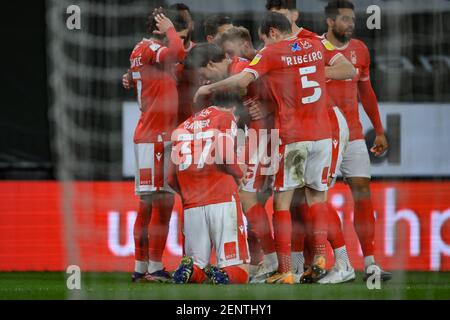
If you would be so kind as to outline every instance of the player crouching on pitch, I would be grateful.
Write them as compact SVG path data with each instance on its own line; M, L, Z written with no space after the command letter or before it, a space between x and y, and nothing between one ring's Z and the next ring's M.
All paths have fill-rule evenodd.
M178 127L172 136L173 145L171 171L168 183L181 195L184 212L184 224L183 231L185 238L184 248L185 256L173 276L174 283L203 283L209 278L213 284L240 284L248 282L248 272L249 254L243 215L239 195L239 186L243 178L243 171L237 163L235 141L237 130L235 111L241 109L239 96L234 97L229 94L222 94L213 98L214 104L192 116ZM217 266L210 266L211 245L215 248Z

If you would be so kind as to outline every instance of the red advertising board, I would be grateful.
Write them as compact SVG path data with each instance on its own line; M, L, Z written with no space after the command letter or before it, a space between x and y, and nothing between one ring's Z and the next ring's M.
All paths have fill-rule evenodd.
M133 257L134 247L132 230L137 208L137 199L133 194L134 184L130 182L0 182L0 271L49 270L65 270L68 265L79 265L83 271L131 271L133 267ZM450 271L450 182L377 182L372 184L374 207L377 219L376 232L376 259L385 269L396 270ZM362 269L362 257L353 224L353 206L348 187L339 183L330 193L330 200L341 215L348 251L352 262L357 269ZM181 201L177 198L173 213L164 257L164 261L169 270L176 266L181 255L179 216L181 212ZM271 213L271 201L266 206Z

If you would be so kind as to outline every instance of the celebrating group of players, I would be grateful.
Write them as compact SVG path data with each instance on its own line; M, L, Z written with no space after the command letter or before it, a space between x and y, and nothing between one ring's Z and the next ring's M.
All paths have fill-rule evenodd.
M377 265L374 258L374 239L375 221L370 192L370 161L359 118L358 101L362 104L376 131L376 139L370 151L377 155L383 154L388 146L379 115L377 100L370 82L370 57L367 47L360 41L352 38L355 25L354 5L349 0L331 0L325 9L328 32L321 36L296 25L299 13L293 0L267 0L267 12L259 20L258 34L265 47L255 51L249 31L243 27L235 27L227 16L211 16L204 23L206 42L194 44L191 39L194 23L188 7L183 4L176 4L167 9L156 8L149 17L148 24L150 39L144 39L135 46L130 57L130 68L122 80L125 88L135 90L141 114L134 136L136 163L135 191L141 200L134 228L135 248L135 270L132 279L137 282L211 283L220 284L264 283L273 284L315 283L326 284L347 282L355 279L355 273L348 258L340 220L336 211L327 201L327 191L334 183L339 169L351 190L354 201L354 223L364 257L364 278L377 271L385 281L392 277ZM162 261L175 192L181 196L183 207L183 258L173 275L165 270ZM326 242L334 249L335 266L326 266ZM265 208L266 200L273 195L273 217L271 222ZM211 265L211 250L215 249L216 265Z

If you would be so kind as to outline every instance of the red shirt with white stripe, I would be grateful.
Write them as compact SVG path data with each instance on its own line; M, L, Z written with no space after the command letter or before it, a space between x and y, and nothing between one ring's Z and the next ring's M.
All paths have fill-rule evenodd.
M349 137L350 141L358 139L364 139L363 131L359 116L358 97L358 86L360 82L370 81L370 55L366 46L362 41L355 39L351 39L344 47L338 48L336 46L336 50L345 56L357 69L358 73L353 79L345 80L337 80L327 79L327 85L328 93L336 104L343 112L348 123L350 136ZM371 116L369 111L369 116L375 125L377 132L383 131L379 117L377 105L376 107L377 111L375 117Z
M327 108L327 94L325 81L325 57L323 44L318 39L312 38L299 38L296 36L265 47L258 53L248 67L243 71L252 73L257 78L266 76L267 86L277 105L275 127L280 130L280 137L283 144L305 141L316 141L331 138L331 131Z
M177 123L178 101L178 95L174 73L174 62L184 59L184 50L182 41L178 36L174 28L170 28L167 32L167 36L169 40L170 47L164 47L161 42L150 39L144 39L136 45L132 52L130 57L131 71L141 114L140 118L136 127L134 135L134 143L149 143L159 141L161 136L164 141L168 141L172 132L176 127Z
M232 201L233 197L238 198L238 186L235 180L242 178L243 174L236 162L234 141L237 129L236 120L231 110L224 110L213 106L199 112L180 125L174 133L174 144L172 152L172 160L175 164L175 170L169 176L169 184L181 194L184 209Z
M257 120L252 120L248 123L248 127L252 129L269 129L273 128L273 117L270 111L276 110L276 106L273 105L273 101L269 95L267 95L267 90L266 85L263 80L258 80L250 84L247 88L246 94L242 98L244 106L249 107L253 102L257 101L265 106L262 106L268 110L269 110L269 114L263 119ZM229 75L234 75L242 72L245 68L249 67L250 61L244 58L240 57L234 57L229 67Z

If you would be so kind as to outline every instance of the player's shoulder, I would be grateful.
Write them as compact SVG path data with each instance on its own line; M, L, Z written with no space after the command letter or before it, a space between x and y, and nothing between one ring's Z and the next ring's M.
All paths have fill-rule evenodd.
M333 51L337 48L325 37L325 34L321 35L315 33L309 32L311 33L304 33L307 35L309 34L311 36L308 36L303 37L303 39L307 39L310 41L316 43L314 44L320 46L327 51ZM300 36L299 39L302 39Z
M138 48L145 49L147 48L156 53L156 52L162 48L163 48L163 44L158 41L151 39L144 38L139 42L136 44L135 49Z
M318 37L318 34L302 27L298 33L297 34L298 37L303 38L313 38Z
M214 125L220 127L225 126L223 127L227 127L230 123L231 122L235 120L235 117L231 109L223 108L219 106L212 106L206 109L210 113L209 117Z
M232 64L231 71L233 74L241 72L244 69L249 65L250 61L244 58L240 57L233 57L232 60Z
M356 49L368 51L368 48L366 44L361 40L356 38L352 38L350 41L349 46L349 48L354 49L352 50Z

